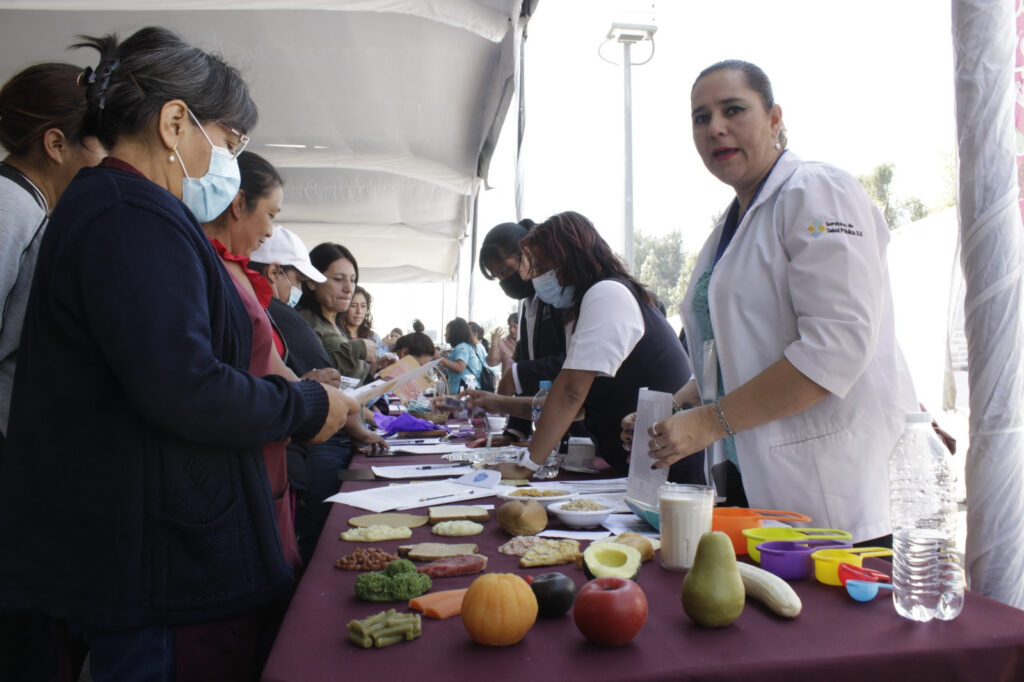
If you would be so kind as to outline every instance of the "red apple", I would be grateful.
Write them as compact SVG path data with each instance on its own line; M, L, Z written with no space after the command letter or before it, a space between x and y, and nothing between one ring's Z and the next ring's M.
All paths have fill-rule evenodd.
M574 620L581 633L591 642L604 646L622 646L633 640L642 628L648 615L648 604L645 594L635 581L617 577L605 577L591 580L578 591L573 609Z

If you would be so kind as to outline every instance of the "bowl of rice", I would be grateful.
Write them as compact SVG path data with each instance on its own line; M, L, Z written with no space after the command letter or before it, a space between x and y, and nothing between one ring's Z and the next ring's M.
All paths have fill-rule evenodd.
M613 508L584 497L578 497L572 500L551 504L547 509L556 515L563 524L571 528L587 528L598 527L607 519Z

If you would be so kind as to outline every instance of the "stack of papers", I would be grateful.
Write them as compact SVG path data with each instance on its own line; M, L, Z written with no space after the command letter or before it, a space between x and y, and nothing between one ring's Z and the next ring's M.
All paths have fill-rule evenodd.
M460 501L493 496L497 485L500 481L500 474L495 471L472 471L456 479L447 481L378 487L352 492L340 492L330 497L325 501L345 504L374 512L379 512L441 505Z

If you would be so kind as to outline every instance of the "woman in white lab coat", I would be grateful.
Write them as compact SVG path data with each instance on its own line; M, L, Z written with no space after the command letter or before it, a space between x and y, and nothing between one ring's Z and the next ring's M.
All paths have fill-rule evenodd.
M787 150L781 108L774 103L769 80L757 66L732 60L713 65L699 75L691 91L693 140L709 172L736 190L736 198L703 247L681 309L695 377L676 394L677 404L696 405L654 425L648 434L652 454L663 467L710 446L715 483L723 490L722 473L732 473L734 491L738 475L750 506L797 511L810 515L814 526L846 529L859 541L890 538L887 459L901 431L905 412L918 410L911 379L895 339L892 301L886 259L889 227L853 176L826 164L804 161Z

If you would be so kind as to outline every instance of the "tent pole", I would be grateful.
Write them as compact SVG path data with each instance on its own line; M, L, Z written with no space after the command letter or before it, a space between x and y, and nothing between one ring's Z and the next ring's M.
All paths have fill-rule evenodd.
M1024 609L1024 494L1024 314L1021 266L1024 255L1015 152L1013 66L1017 43L1012 0L954 0L952 4L952 29L959 166L958 205L962 245L961 258L965 281L965 331L967 339L970 416L970 441L966 461L967 520L966 569L972 591Z

